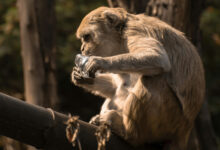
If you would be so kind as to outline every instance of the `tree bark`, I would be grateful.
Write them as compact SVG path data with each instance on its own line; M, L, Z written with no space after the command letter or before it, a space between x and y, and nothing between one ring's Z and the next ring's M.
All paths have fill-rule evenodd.
M150 16L154 16L159 18L179 30L185 33L186 35L192 42L197 48L200 53L202 50L200 41L201 35L200 37L201 32L199 28L200 15L204 7L205 0L147 0L142 4L142 0L138 0L135 4L132 0L128 1L120 0L108 0L109 6L112 7L122 7L132 13L145 13ZM217 150L217 144L211 121L210 113L209 113L207 101L206 101L203 106L195 122L195 127L192 132L189 142L189 146L188 149L193 150ZM142 5L140 11L136 10L139 9L138 5ZM136 9L130 9L134 7Z
M50 107L54 108L58 102L57 88L56 84L55 73L56 66L55 65L55 54L56 50L55 45L55 13L54 8L55 0L48 0L41 1L35 0L18 0L18 5L20 25L20 31L22 54L23 68L24 78L25 100L29 103L40 105L46 107ZM29 147L29 150L36 148Z
M24 73L25 91L25 97L27 102L47 107L54 107L56 104L58 99L57 92L55 76L55 30L55 19L54 4L54 0L47 1L29 0L18 0L18 4L20 21L20 31L22 52L23 66Z
M146 6L149 1L150 0L107 0L108 3L110 7L121 7L127 10L128 12L136 14L145 12L146 10Z
M195 1L187 0L176 0L178 1L172 0L150 0L146 8L146 11L147 15L153 16L157 17L166 22L177 29L185 33L187 37L191 40L193 44L200 48L202 47L198 46L199 44L200 46L200 33L199 24L200 16L204 6L204 0L193 0Z
M46 150L78 150L78 143L76 147L72 147L72 145L67 139L65 130L67 125L66 123L69 118L65 115L55 111L51 109L47 109L39 106L26 103L21 100L14 98L4 94L0 93L0 135L4 135L34 146ZM97 130L97 126L92 125L88 123L78 120L80 126L77 138L81 144L83 150L97 150L97 140L95 134ZM112 133L110 137L109 141L106 142L106 150L146 150L145 147L139 147L135 148L128 144L123 139ZM161 150L149 145L148 150Z

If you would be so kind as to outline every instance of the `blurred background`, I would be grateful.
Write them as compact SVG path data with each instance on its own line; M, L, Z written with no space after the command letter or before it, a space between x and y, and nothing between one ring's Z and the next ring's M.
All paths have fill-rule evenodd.
M80 41L76 39L75 34L77 28L82 18L90 11L100 6L123 7L132 13L145 13L149 15L156 16L167 22L186 33L186 35L198 48L204 64L206 76L206 98L208 102L206 109L210 115L209 126L213 132L211 136L215 138L212 142L213 149L220 149L220 0L215 0L197 1L189 3L184 3L184 6L189 5L185 11L181 10L182 17L172 15L171 19L166 19L165 13L159 11L163 8L170 8L169 4L173 3L159 0L148 0L139 2L135 1L113 0L62 0L39 2L32 0L5 0L0 0L0 7L0 91L31 103L53 108L61 112L79 115L82 120L87 121L94 115L98 113L103 102L102 98L96 97L77 87L72 84L70 76L74 62L75 55L80 52ZM0 150L18 149L26 149L25 146L13 146L13 141L0 136ZM175 19L179 19L186 24L184 27L177 24ZM187 2L187 0L179 0L182 2ZM203 145L199 149L205 149ZM179 8L177 4L173 6ZM137 6L138 3L143 6Z

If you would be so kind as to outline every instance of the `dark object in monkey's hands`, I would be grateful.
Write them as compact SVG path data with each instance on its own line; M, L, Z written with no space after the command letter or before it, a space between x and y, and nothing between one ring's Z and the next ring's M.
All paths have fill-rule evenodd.
M88 61L89 57L88 56L80 55L82 54L77 54L75 58L75 63L77 67L81 70L81 75L85 78L89 78L89 77L88 73L83 71L83 69L85 65Z

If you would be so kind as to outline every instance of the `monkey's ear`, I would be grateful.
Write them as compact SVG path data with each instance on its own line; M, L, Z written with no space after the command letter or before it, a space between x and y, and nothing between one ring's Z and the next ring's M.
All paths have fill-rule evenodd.
M108 10L107 10L102 13L104 14L102 14L108 25L112 27L116 27L120 25L125 22L125 19L122 14L116 11Z

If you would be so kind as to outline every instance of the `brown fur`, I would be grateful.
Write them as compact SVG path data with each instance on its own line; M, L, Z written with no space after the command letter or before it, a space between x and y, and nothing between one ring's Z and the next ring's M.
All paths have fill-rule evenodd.
M104 96L106 100L99 115L92 119L92 122L101 121L108 121L111 125L113 130L133 145L139 145L144 143L163 142L169 141L168 148L174 150L185 149L192 126L195 118L198 113L203 102L205 88L203 67L199 56L195 48L185 37L182 33L156 18L143 15L133 15L120 8L114 8L100 7L90 13L84 18L77 31L77 37L82 40L82 54L91 56L88 62L85 66L84 70L94 75L97 70L101 70L106 73L100 73L93 79L93 85L86 82L78 82L80 77L76 70L72 74L72 79L75 84L84 88L97 95ZM85 35L89 35L89 39L85 40Z

